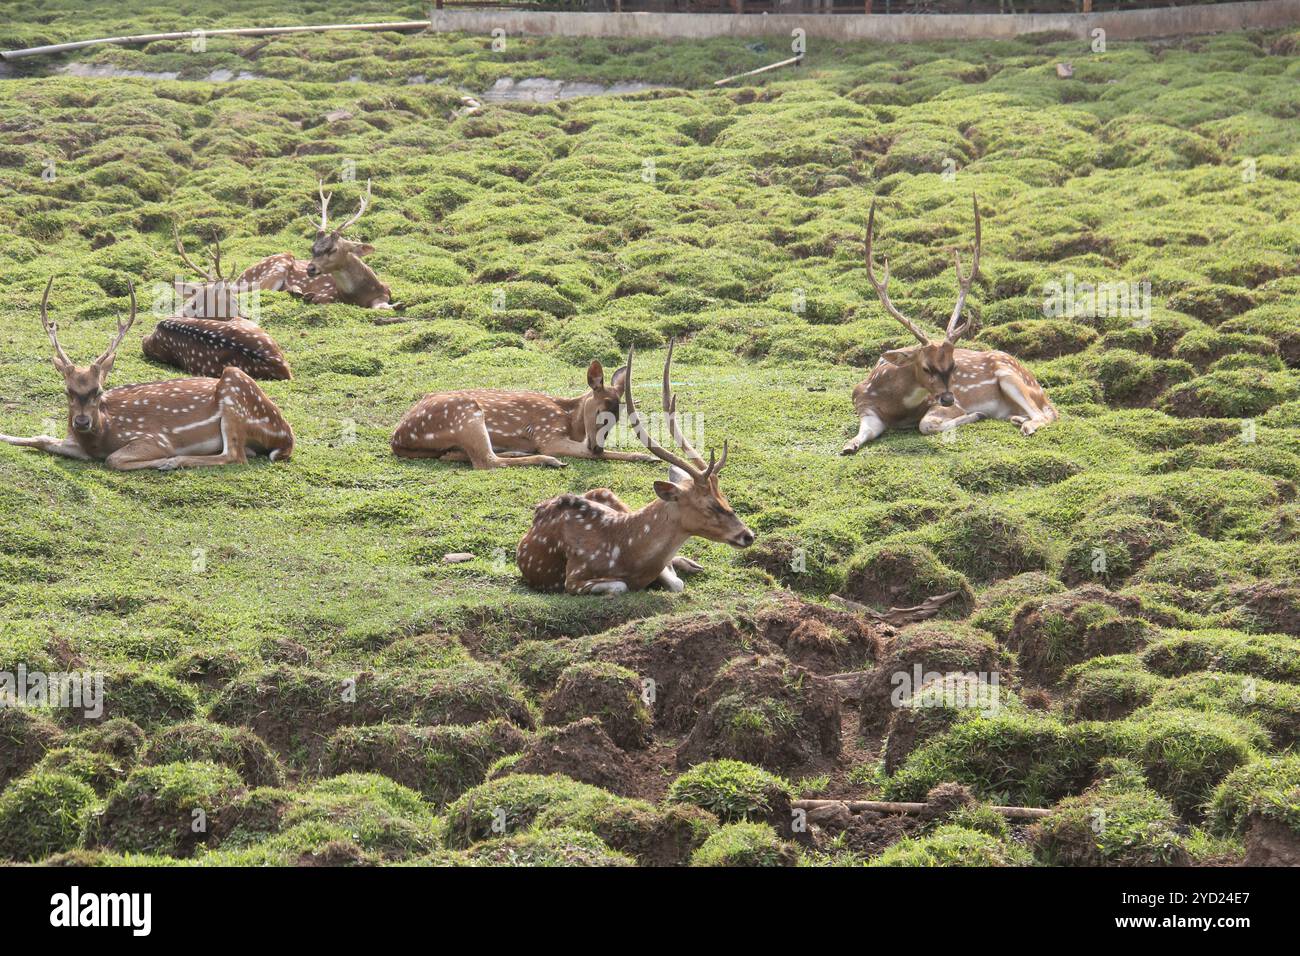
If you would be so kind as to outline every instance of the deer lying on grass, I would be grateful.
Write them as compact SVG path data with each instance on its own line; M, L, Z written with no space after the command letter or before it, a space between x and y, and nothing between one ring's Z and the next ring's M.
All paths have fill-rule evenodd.
M535 392L480 389L430 394L415 404L400 421L391 438L392 453L402 458L440 458L446 461L470 461L476 469L516 466L564 467L560 457L652 462L656 459L645 454L604 449L605 438L618 419L620 395L628 370L618 368L607 388L601 363L593 360L586 373L590 391L576 398L557 398Z
M667 384L671 355L665 365L663 400L668 429L686 457L680 457L658 445L641 425L631 393L632 350L623 380L630 424L653 455L670 465L668 481L654 481L656 500L634 512L609 489L595 489L582 496L564 494L537 505L531 527L517 547L517 562L526 583L535 590L579 594L617 594L644 589L656 580L675 593L685 587L677 573L700 571L700 565L676 555L679 548L693 535L747 549L754 541L754 533L742 523L720 490L717 478L728 457L728 444L717 461L711 452L707 465L686 440L676 422L676 399Z
M371 195L370 180L356 213L341 226L330 230L328 222L328 206L333 194L325 195L323 181L319 182L321 217L309 260L298 260L289 252L271 256L251 266L241 274L237 281L240 286L288 292L315 304L343 303L373 309L392 309L400 307L392 303L390 289L362 259L375 251L372 245L342 238L342 234L360 219L368 206Z
M956 343L970 328L970 319L961 319L966 297L979 268L981 237L978 201L974 200L975 236L970 274L963 274L959 255L954 249L954 261L959 283L958 296L942 342L936 342L892 304L887 293L889 278L887 258L879 281L875 275L872 251L875 204L873 200L867 227L865 255L867 274L887 312L918 338L919 344L883 353L868 378L853 390L853 404L861 423L857 435L844 446L841 454L851 454L889 428L918 426L922 434L933 434L986 418L1010 420L1027 436L1058 418L1058 413L1031 372L1015 358L1002 351L979 351L955 348Z
M103 387L118 348L137 317L134 287L130 286L131 312L126 322L118 321L117 333L106 350L88 367L76 367L68 358L57 340L57 327L48 320L47 309L52 277L41 300L40 317L54 350L53 364L63 377L68 400L68 434L63 440L43 435L24 439L0 434L0 441L79 460L103 460L112 470L169 469L244 463L249 453L267 453L272 460L287 460L294 447L293 432L274 403L247 374L234 367L225 369L219 378L191 378L119 387L106 391Z
M208 253L213 267L205 272L189 260L178 232L175 240L182 260L192 270L205 275L206 281L186 288L196 288L195 294L184 302L181 316L164 319L142 340L142 350L147 357L180 369L192 375L220 376L226 367L239 368L255 379L291 380L291 371L279 347L269 335L238 313L238 286L227 282L220 269L220 242L215 242L215 251Z

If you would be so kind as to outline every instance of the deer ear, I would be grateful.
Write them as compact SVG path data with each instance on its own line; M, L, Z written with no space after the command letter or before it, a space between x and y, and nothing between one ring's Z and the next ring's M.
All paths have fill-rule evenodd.
M675 501L679 499L682 489L677 485L668 481L655 481L653 484L654 490L657 496L664 501Z
M589 385L594 391L603 388L604 378L603 365L597 360L593 360L589 366L587 373L587 380Z
M327 234L323 229L317 229L316 236L318 240L324 238Z
M368 243L360 243L353 249L353 253L359 257L364 257L370 255L375 251L375 247Z
M628 371L626 365L616 370L612 377L611 384L612 390L622 395Z
M913 357L915 353L914 349L907 348L886 351L880 356L882 360L897 366L903 366L908 364Z

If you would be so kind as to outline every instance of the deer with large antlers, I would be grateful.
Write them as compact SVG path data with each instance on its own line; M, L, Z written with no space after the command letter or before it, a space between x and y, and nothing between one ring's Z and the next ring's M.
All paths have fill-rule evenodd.
M631 392L632 349L629 353L624 384L629 423L653 456L669 464L669 480L654 482L655 500L634 512L609 489L596 489L581 496L564 494L536 506L532 526L517 546L517 562L526 583L535 590L576 594L619 594L643 589L657 581L671 591L680 592L684 586L678 573L694 573L701 566L676 554L692 535L746 549L754 542L754 533L741 521L719 488L718 477L729 456L726 442L720 459L711 454L707 465L686 439L676 421L676 398L669 387L671 344L664 374L663 402L668 430L681 449L681 456L658 445L641 423Z
M969 288L978 274L981 246L980 213L977 198L974 202L974 240L970 273L963 273L960 255L953 251L959 293L942 341L937 341L896 308L888 296L888 260L884 260L881 276L877 279L872 252L875 202L871 205L866 232L865 257L867 275L886 311L918 339L919 344L883 352L868 378L853 389L853 403L860 422L858 433L842 448L842 454L852 454L890 428L917 427L924 434L934 434L986 418L1010 420L1027 436L1059 415L1032 373L1014 357L1002 351L979 351L955 347L958 340L970 329L971 320L962 316Z
M287 460L295 445L292 431L275 404L248 375L236 368L226 368L218 378L189 378L104 389L115 355L136 317L135 289L130 285L131 314L126 321L119 320L116 334L107 349L87 368L74 365L58 342L57 326L48 319L47 307L53 278L49 279L40 306L40 318L54 351L53 364L63 377L68 401L68 433L63 439L46 436L23 438L0 435L0 441L79 460L103 460L112 470L170 469L244 463L250 453L265 453L273 460Z
M605 439L618 420L621 393L628 370L620 367L606 386L602 363L593 360L587 371L588 392L576 398L558 398L535 392L477 389L429 394L419 401L402 417L391 438L392 453L402 458L439 458L445 461L470 461L476 469L516 466L564 467L560 457L630 461L656 461L649 455L604 448Z
M316 304L344 303L372 309L392 309L400 307L391 302L391 290L362 259L375 251L371 244L343 238L343 233L359 220L368 207L371 196L371 184L368 179L365 193L355 214L340 226L329 228L328 207L333 194L325 194L323 181L319 181L320 221L312 247L311 260L300 260L288 252L271 256L251 266L240 275L238 285L277 291L285 291Z
M152 332L142 340L142 350L147 357L198 376L220 376L227 367L239 368L255 379L285 380L293 377L283 354L273 338L239 313L239 286L227 281L221 270L219 240L209 254L211 268L205 270L194 264L187 255L178 231L174 230L177 248L183 263L195 272L205 276L205 282L183 284L187 295L180 315L161 320Z

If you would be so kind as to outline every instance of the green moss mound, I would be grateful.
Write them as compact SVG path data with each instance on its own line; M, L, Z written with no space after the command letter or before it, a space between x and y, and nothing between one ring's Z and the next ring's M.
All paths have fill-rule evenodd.
M906 838L871 860L867 865L875 867L999 867L1028 865L1029 855L1023 848L986 833L953 824L941 826L925 836Z
M91 787L70 775L52 771L35 773L11 785L0 796L0 858L23 861L30 861L73 848L78 842L86 817L96 803L95 793Z
M770 826L751 823L731 823L720 829L706 840L691 858L690 865L694 867L788 867L798 865L798 852L792 845L782 842Z

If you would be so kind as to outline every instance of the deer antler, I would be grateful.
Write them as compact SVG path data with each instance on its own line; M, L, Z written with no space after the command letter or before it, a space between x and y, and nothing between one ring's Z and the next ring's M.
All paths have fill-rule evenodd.
M209 274L209 278L218 281L224 281L224 277L221 270L221 255L220 236L213 235L213 250L209 252L209 257L213 265L213 272Z
M116 351L135 321L137 310L137 306L133 283L128 278L128 285L130 300L130 314L125 323L119 319L117 325L117 332L106 351L97 358L94 364L101 366L111 365Z
M649 433L642 425L632 395L632 363L634 346L630 346L628 356L624 390L626 403L628 408L628 421L638 438L652 454L669 464L680 469L698 480L704 476L705 472L686 460L665 449L653 440Z
M972 267L969 275L963 275L959 253L954 247L953 254L954 262L959 284L958 298L947 327L946 338L948 342L954 343L969 330L971 324L969 318L959 325L966 297L972 282L978 274L981 246L981 233L980 214L977 197L973 196L975 233L975 238L972 255Z
M321 219L319 229L323 232L328 230L328 219L327 215L329 202L332 197L332 193L325 195L323 180L318 180L318 193L320 197L321 213Z
M213 235L213 248L205 252L212 265L211 269L202 268L193 262L187 255L177 224L173 221L173 233L178 253L183 263L194 272L202 276L209 282L225 280L221 268L221 255L220 236Z
M883 278L878 281L875 275L872 251L874 224L875 201L873 197L867 227L865 245L865 257L867 274L887 312L903 325L924 345L929 344L929 337L914 323L906 317L892 304L887 292L889 277L888 258L883 261Z
M40 315L41 321L55 351L56 364L72 365L57 338L57 324L49 322L47 309L49 296L53 280L51 275L43 294L40 307Z
M195 264L188 256L184 247L177 223L173 221L173 233L178 253L183 263L194 272L202 276L207 276L207 272Z
M687 441L678 424L676 412L676 395L671 391L670 374L676 338L670 338L663 376L662 397L663 409L665 413L669 432L685 454L699 470L707 468L702 457ZM707 470L712 471L711 464Z
M356 213L341 226L334 230L337 234L341 234L358 221L365 211L369 203L371 196L371 180L368 179L366 193L362 198Z

